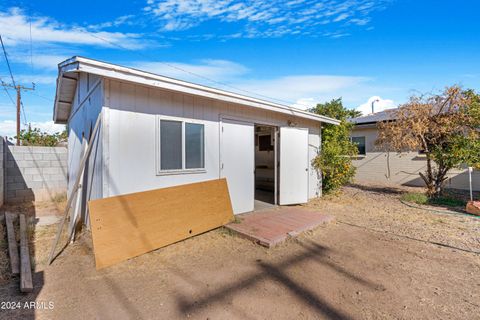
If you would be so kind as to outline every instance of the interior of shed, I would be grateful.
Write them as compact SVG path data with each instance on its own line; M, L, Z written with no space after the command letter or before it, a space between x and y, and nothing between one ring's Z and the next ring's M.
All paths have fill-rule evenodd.
M275 127L264 125L255 125L255 205L256 209L266 206L267 207L275 204L276 200L275 194L276 190L275 185L276 181L275 174L275 148Z

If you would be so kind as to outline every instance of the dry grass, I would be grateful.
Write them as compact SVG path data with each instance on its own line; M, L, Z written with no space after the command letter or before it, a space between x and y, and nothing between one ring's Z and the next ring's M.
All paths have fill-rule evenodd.
M336 216L337 220L351 223L379 230L433 242L437 242L465 249L480 252L480 219L466 216L443 214L423 209L408 207L399 201L405 194L422 192L421 188L401 187L393 189L376 185L364 185L362 186L350 186L343 188L343 192L335 196L327 196L311 201L308 206Z
M4 224L4 219L2 218L0 225L0 284L2 284L6 282L11 278L9 258L8 255L8 245L5 225Z

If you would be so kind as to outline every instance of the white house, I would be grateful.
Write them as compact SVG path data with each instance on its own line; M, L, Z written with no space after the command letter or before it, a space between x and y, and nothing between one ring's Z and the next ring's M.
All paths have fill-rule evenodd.
M78 169L80 160L97 118L101 117L101 124L92 149L83 179L82 204L84 213L87 200L226 177L234 212L238 214L255 210L255 199L281 205L303 203L321 194L321 178L311 165L311 161L320 151L321 140L320 133L321 123L338 124L336 120L287 106L129 68L80 57L73 57L59 64L54 114L55 123L69 124L69 193L72 188Z

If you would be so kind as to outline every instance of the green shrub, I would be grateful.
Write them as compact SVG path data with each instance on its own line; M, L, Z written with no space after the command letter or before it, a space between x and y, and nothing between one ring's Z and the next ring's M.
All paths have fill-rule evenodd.
M438 198L433 198L429 199L429 204L451 207L462 207L466 206L466 202L463 200L447 197L436 197Z
M422 193L418 193L414 192L415 193L406 193L401 196L401 200L418 204L425 205L443 206L450 207L462 207L466 205L466 202L463 200L450 197L446 196L434 197L429 198L426 194Z
M352 163L352 157L356 156L358 152L356 145L351 142L350 135L352 124L346 119L360 115L357 111L347 109L343 106L341 98L319 105L309 111L319 114L334 118L340 121L340 125L323 124L321 129L322 143L321 150L312 163L315 169L319 170L322 175L322 191L327 194L335 191L352 180L355 174L355 168Z
M408 202L411 202L419 204L427 204L429 201L429 199L427 195L422 193L406 193L401 196L401 200Z

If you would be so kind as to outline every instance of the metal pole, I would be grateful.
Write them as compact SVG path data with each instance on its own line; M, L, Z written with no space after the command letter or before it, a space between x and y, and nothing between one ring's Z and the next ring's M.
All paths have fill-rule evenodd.
M371 104L372 114L375 113L374 108L374 106L375 102L379 102L381 100L378 99L376 99L372 101Z
M21 97L21 90L20 86L16 86L15 88L17 92L17 105L16 124L16 133L17 139L16 143L18 147L20 144L20 115Z
M473 194L472 181L472 177L473 167L469 167L468 169L469 175L469 179L470 195L470 200L473 201Z

